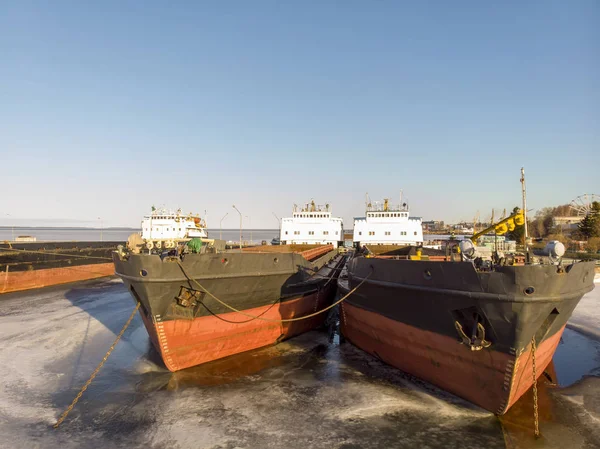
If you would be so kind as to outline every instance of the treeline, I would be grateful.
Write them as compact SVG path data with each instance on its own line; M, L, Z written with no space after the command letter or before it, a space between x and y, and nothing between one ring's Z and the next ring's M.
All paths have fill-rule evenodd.
M529 229L529 233L532 237L541 238L549 237L549 235L561 232L560 226L554 226L554 217L561 217L572 216L571 206L567 204L554 207L546 207L541 209L536 212L533 219L528 221Z
M538 210L533 219L528 220L529 234L535 238L542 238L550 240L558 240L570 247L575 247L577 242L585 241L584 247L587 251L596 252L600 249L600 202L594 202L591 207L590 211L578 225L576 229L563 230L560 224L555 224L555 218L575 215L569 205L562 205L555 207L548 207Z

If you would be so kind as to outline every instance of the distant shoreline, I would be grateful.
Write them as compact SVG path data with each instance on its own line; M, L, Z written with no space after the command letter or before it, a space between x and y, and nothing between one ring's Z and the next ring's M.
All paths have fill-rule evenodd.
M118 231L135 231L133 232L141 231L141 228L125 227L90 227L56 226L11 226L1 225L0 230L6 230L10 231L11 229L32 230L98 230L109 231L113 230ZM280 231L276 228L243 228L243 231ZM222 228L221 231L239 231L239 228ZM213 232L221 230L218 228L209 228L206 229Z
M4 225L0 226L0 230L22 229L41 230L129 230L138 231L142 228L120 227L86 227L52 226L19 226L21 225L9 226Z

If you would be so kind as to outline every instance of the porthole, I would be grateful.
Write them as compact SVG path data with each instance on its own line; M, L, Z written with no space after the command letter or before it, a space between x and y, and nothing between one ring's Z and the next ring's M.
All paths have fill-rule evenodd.
M148 273L145 269L141 269L143 270L140 270L140 274L143 278L144 277L148 275Z
M423 273L423 275L424 279L429 280L433 277L432 276L430 270L425 270Z
M273 260L274 264L276 264L280 261L279 260L276 256Z
M524 289L524 293L527 295L531 295L535 292L535 288L533 287L528 287Z

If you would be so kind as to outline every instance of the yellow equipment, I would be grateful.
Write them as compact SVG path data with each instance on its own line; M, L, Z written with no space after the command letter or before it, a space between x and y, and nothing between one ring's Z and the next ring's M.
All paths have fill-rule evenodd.
M520 226L524 224L524 219L523 210L519 209L518 212L508 217L501 220L497 223L492 225L485 229L479 232L474 234L470 239L471 241L476 242L478 238L485 234L489 232L495 231L496 234L501 235L505 234L506 232L514 230L516 224Z

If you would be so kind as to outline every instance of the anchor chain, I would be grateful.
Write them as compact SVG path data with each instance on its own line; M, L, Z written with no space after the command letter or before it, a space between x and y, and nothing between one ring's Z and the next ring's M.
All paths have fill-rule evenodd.
M58 428L72 410L89 386L111 354L115 347L130 324L139 308L141 303L138 301L129 318L114 341L102 360L93 372L90 377L80 390L69 406L53 426L56 430Z
M304 316L285 319L272 319L250 314L237 309L229 304L223 301L209 291L200 283L189 275L181 263L182 262L176 261L182 272L188 281L194 284L217 302L226 308L232 311L249 318L267 322L278 323L286 323L300 321L308 319L321 314L335 307L343 302L360 288L367 280L373 272L373 267L367 276L363 278L361 282L340 299L326 307L313 313Z
M534 415L534 434L537 439L540 436L539 427L538 400L537 382L536 367L536 347L535 336L534 336L531 343L532 349L532 362L533 384L533 393Z

